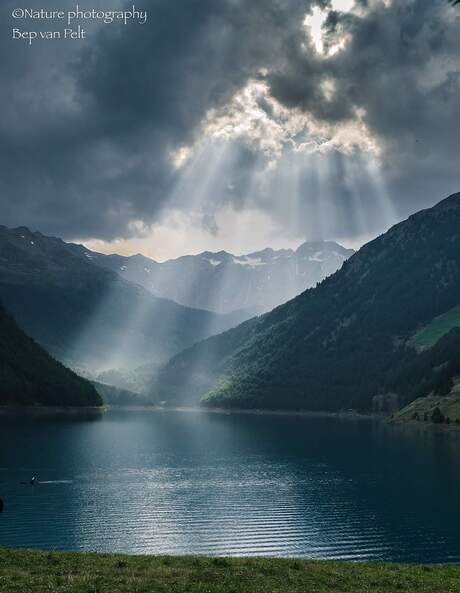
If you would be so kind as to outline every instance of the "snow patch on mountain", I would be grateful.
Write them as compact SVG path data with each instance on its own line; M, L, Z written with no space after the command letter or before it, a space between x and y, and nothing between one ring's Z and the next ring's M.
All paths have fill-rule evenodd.
M204 258L204 261L207 261L211 266L216 267L222 264L222 261L213 259L212 258L208 259L209 258Z
M329 258L325 257L325 256L324 252L317 252L313 255L308 257L308 261L322 262L326 261Z
M243 256L242 258L238 258L234 257L233 259L233 263L243 266L246 266L254 269L255 268L261 266L265 266L267 262L263 262L261 258L252 258L249 256Z
M205 251L196 255L188 255L161 263L139 254L131 257L112 255L108 256L91 252L94 262L118 272L123 278L142 286L158 297L170 299L184 306L227 314L233 311L248 310L248 316L265 312L285 302L318 283L341 267L344 261L355 252L331 241L304 242L296 250L288 249L274 250L270 248L237 256L225 251L214 252Z

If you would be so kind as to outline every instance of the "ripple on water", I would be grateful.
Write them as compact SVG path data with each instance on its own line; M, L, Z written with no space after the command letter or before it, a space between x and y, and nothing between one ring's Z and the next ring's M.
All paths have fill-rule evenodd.
M1 459L0 494L5 501L5 511L0 518L0 546L54 548L136 553L286 556L358 560L365 559L446 562L460 562L460 534L452 517L457 517L457 494L460 490L460 442L376 431L373 424L280 417L238 417L211 415L164 414L128 415L116 421L109 416L97 423L34 422L26 426L0 421L0 452L9 450L9 460ZM36 446L20 448L21 436L25 430ZM19 484L35 474L41 482L33 487ZM6 448L14 439L15 447Z

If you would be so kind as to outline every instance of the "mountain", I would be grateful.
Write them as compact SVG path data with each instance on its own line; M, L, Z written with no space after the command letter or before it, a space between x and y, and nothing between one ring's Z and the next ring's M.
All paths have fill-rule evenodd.
M223 334L196 345L175 357L161 370L151 389L155 397L170 404L205 405L234 407L327 410L353 409L370 410L374 396L398 390L399 404L406 404L414 395L404 381L404 372L416 366L422 353L415 340L434 324L439 329L439 317L456 310L460 302L460 193L456 193L432 208L419 212L363 247L344 264L341 269L317 286L271 312L247 322ZM451 313L443 334L451 332L455 317Z
M69 366L100 370L116 367L133 367L165 361L177 352L199 340L233 326L244 318L243 314L220 315L181 306L171 301L157 298L141 287L125 280L117 274L94 263L84 247L67 244L60 239L46 236L23 227L12 229L0 226L0 299L22 328L54 356Z
M116 387L114 385L102 383L98 381L90 381L106 405L113 406L151 406L152 404L151 400L139 393Z
M308 288L313 286L341 267L343 262L355 252L334 242L320 241L303 243L296 251L290 249L276 250L270 249L239 256L222 251L217 253L206 252L193 256L186 256L160 263L141 255L126 257L118 255L105 255L86 250L86 257L104 267L115 271L127 280L139 284L156 296L173 300L181 305L223 313L239 310L249 310L254 314L268 311L292 298Z
M37 405L60 406L102 406L102 400L92 385L69 370L49 356L43 349L24 333L20 329L12 317L11 318L0 305L0 405Z
M429 348L424 348L419 356L408 364L398 379L397 384L392 387L405 394L410 403L392 415L391 422L397 424L428 422L450 424L454 424L457 430L460 426L460 320L457 321L458 326L450 329Z
M460 376L460 320L457 327L446 328L446 333L433 343L432 347L422 349L417 356L412 356L401 365L402 369L398 374L392 384L390 382L390 389L404 394L404 403L410 402L420 397L449 395L457 383Z

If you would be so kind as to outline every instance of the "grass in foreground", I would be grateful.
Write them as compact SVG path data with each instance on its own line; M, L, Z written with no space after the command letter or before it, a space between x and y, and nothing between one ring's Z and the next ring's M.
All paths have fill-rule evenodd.
M423 566L374 563L353 563L252 558L243 559L192 557L144 556L133 556L26 551L20 550L0 550L0 593L225 593L369 593L460 593L460 566Z

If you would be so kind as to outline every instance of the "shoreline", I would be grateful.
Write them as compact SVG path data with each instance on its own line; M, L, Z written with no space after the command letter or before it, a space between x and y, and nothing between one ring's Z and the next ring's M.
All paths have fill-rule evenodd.
M291 416L317 418L335 418L349 420L384 420L388 417L382 414L362 413L351 411L340 411L336 412L303 410L224 408L174 406L170 407L154 405L136 405L128 406L107 404L101 407L53 406L0 406L0 417L13 416L23 416L40 417L55 416L72 417L85 416L98 417L111 412L120 412L133 413L140 412L163 413L172 412L210 414L237 415L273 416Z
M103 415L107 410L106 406L99 407L89 406L84 406L80 407L76 406L32 406L0 406L0 417L18 417L22 416L35 417L44 417L53 416L74 417L78 416L95 417Z
M315 418L327 418L348 421L374 421L390 428L405 429L446 433L460 433L460 427L453 423L449 424L438 424L430 422L424 422L409 420L393 419L390 415L379 413L361 413L354 411L340 411L336 412L304 410L223 408L173 406L169 407L156 405L136 405L128 406L107 404L101 407L53 406L0 406L0 418L7 417L49 418L54 417L82 419L98 419L111 412L122 413L177 413L231 415L292 417Z
M320 591L324 593L355 593L359 591L375 591L379 593L412 593L419 590L428 593L460 590L460 566L455 564L442 565L414 563L366 562L269 557L180 556L162 555L135 555L14 549L2 548L0 554L2 593L16 593L20 591L46 591L56 593L64 590L85 593L97 591L115 593L126 593L133 590L154 593L163 593L167 591L178 593L253 593L300 593L308 591Z
M421 432L432 431L430 432L449 433L460 433L460 426L453 423L448 424L442 423L435 423L431 421L424 422L413 420L394 420L389 418L384 421L390 427L401 429L408 429Z
M460 431L460 395L454 388L449 394L442 396L437 396L431 395L418 398L414 400L394 414L393 418L388 419L389 424L395 426L402 426L425 431L426 430L454 433ZM441 413L441 417L438 422L434 422L432 417L436 408Z
M231 415L288 416L349 419L360 420L383 420L388 417L382 414L362 413L347 411L332 412L326 411L297 410L269 409L224 408L196 407L174 406L170 407L164 406L118 406L108 405L106 407L108 412L113 411L140 412L146 411L155 412L174 412L197 413L205 413Z

